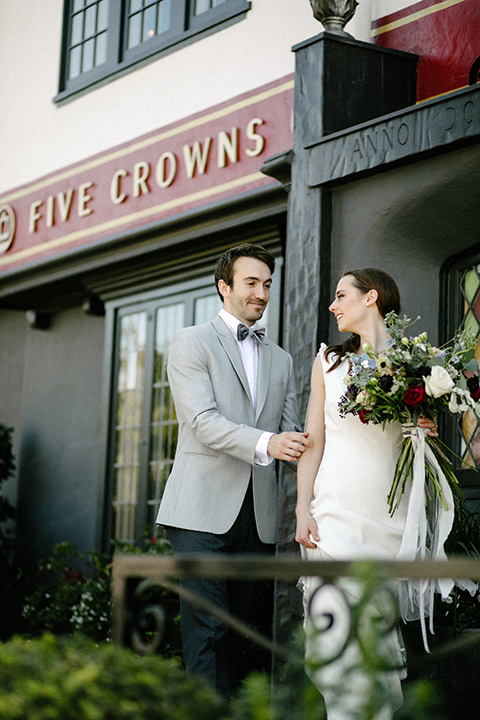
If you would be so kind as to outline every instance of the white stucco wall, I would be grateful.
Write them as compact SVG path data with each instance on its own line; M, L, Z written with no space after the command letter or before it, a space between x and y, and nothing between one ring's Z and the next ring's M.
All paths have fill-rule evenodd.
M0 90L4 105L0 136L0 194L80 160L173 122L293 72L294 62L293 45L321 32L324 27L314 19L308 0L252 0L252 6L245 19L186 47L158 59L145 66L60 106L53 102L58 86L63 0L0 0L0 26L3 32L0 47ZM370 25L370 0L361 0L357 13L346 28L357 39L368 40Z

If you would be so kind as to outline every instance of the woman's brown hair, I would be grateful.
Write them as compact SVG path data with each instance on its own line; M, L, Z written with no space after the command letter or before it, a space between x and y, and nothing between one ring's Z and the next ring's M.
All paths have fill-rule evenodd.
M377 303L378 310L384 319L388 313L393 311L399 315L401 308L400 294L396 284L392 277L383 271L375 268L364 268L344 272L341 277L352 276L354 286L363 294L368 293L370 289L375 289L378 294ZM337 367L342 361L347 352L358 352L360 345L360 336L354 332L345 342L327 347L325 354L326 359L331 354L338 356L330 369L329 367L329 372Z

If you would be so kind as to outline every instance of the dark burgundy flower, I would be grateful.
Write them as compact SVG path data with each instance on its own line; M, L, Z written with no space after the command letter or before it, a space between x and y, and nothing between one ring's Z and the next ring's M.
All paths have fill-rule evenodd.
M431 368L427 366L421 366L414 372L414 376L417 378L421 378L425 376L429 376L431 373Z
M411 407L416 407L422 404L427 398L425 390L423 385L412 385L405 391L404 396L404 400L406 404Z
M480 381L478 376L474 375L467 379L467 386L473 399L476 401L480 398Z
M379 379L378 384L381 390L385 392L389 392L391 390L393 383L393 377L390 375L384 375Z
M358 413L359 417L359 418L363 424L368 424L369 420L370 411L362 408Z

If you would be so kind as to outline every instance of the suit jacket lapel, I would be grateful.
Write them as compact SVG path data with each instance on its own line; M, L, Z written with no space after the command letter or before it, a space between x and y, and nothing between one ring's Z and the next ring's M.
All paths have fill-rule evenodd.
M219 340L223 347L225 352L233 366L246 393L250 400L252 402L248 381L241 357L234 337L229 327L225 324L221 318L217 316L212 322L218 334Z
M257 387L256 418L258 418L265 404L268 394L271 366L271 344L267 337L265 337L264 342L259 347L259 361Z

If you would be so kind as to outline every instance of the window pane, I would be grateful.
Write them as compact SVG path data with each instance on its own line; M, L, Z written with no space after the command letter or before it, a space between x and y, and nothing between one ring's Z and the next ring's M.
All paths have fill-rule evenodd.
M83 48L82 74L93 68L94 56L95 44L95 40L91 39L84 43Z
M91 38L95 34L96 28L96 10L97 10L96 6L92 6L86 10L85 15L85 29L84 34L85 38Z
M97 33L107 29L108 15L108 0L100 0L98 6L97 29Z
M461 279L461 292L463 300L463 315L461 326L469 329L477 337L477 347L475 353L475 357L480 364L480 265L474 265L464 272ZM460 456L463 461L462 468L480 466L480 421L473 411L469 409L461 418L458 424L458 432L460 447Z
M138 491L140 460L139 454L140 446L143 399L147 317L146 311L124 316L120 323L119 356L119 368L117 382L117 403L115 433L115 449L113 499L114 537L127 543L135 540L135 513L138 500Z
M171 25L171 0L162 0L159 6L157 33L160 34L170 29Z
M130 13L132 13L136 12L140 9L142 8L143 4L142 0L130 0Z
M198 15L210 9L211 7L211 0L195 0L195 4L194 13L196 15Z
M83 38L83 29L84 13L81 13L74 16L72 22L71 45L75 45L81 42Z
M155 36L156 32L157 18L157 6L155 5L148 8L144 13L144 22L142 39L144 42Z
M138 14L129 19L128 28L128 32L127 47L130 48L135 47L139 45L141 41L141 29L142 15Z
M102 64L106 61L107 47L107 33L105 32L97 36L96 42L95 65L96 67Z
M74 0L73 7L73 12L75 12L84 7L84 0Z
M182 302L158 308L156 316L155 359L155 365L153 389L153 399L150 438L151 442L150 449L148 500L148 515L147 522L153 528L156 514L165 484L173 464L177 441L178 426L172 397L167 378L167 367L168 351L174 334L177 330L185 325L185 304Z
M217 294L217 293L198 298L195 300L194 315L194 321L196 325L212 320L218 313L222 306L222 304Z
M69 78L74 78L80 75L81 69L81 63L82 45L74 48L70 51L69 74Z

